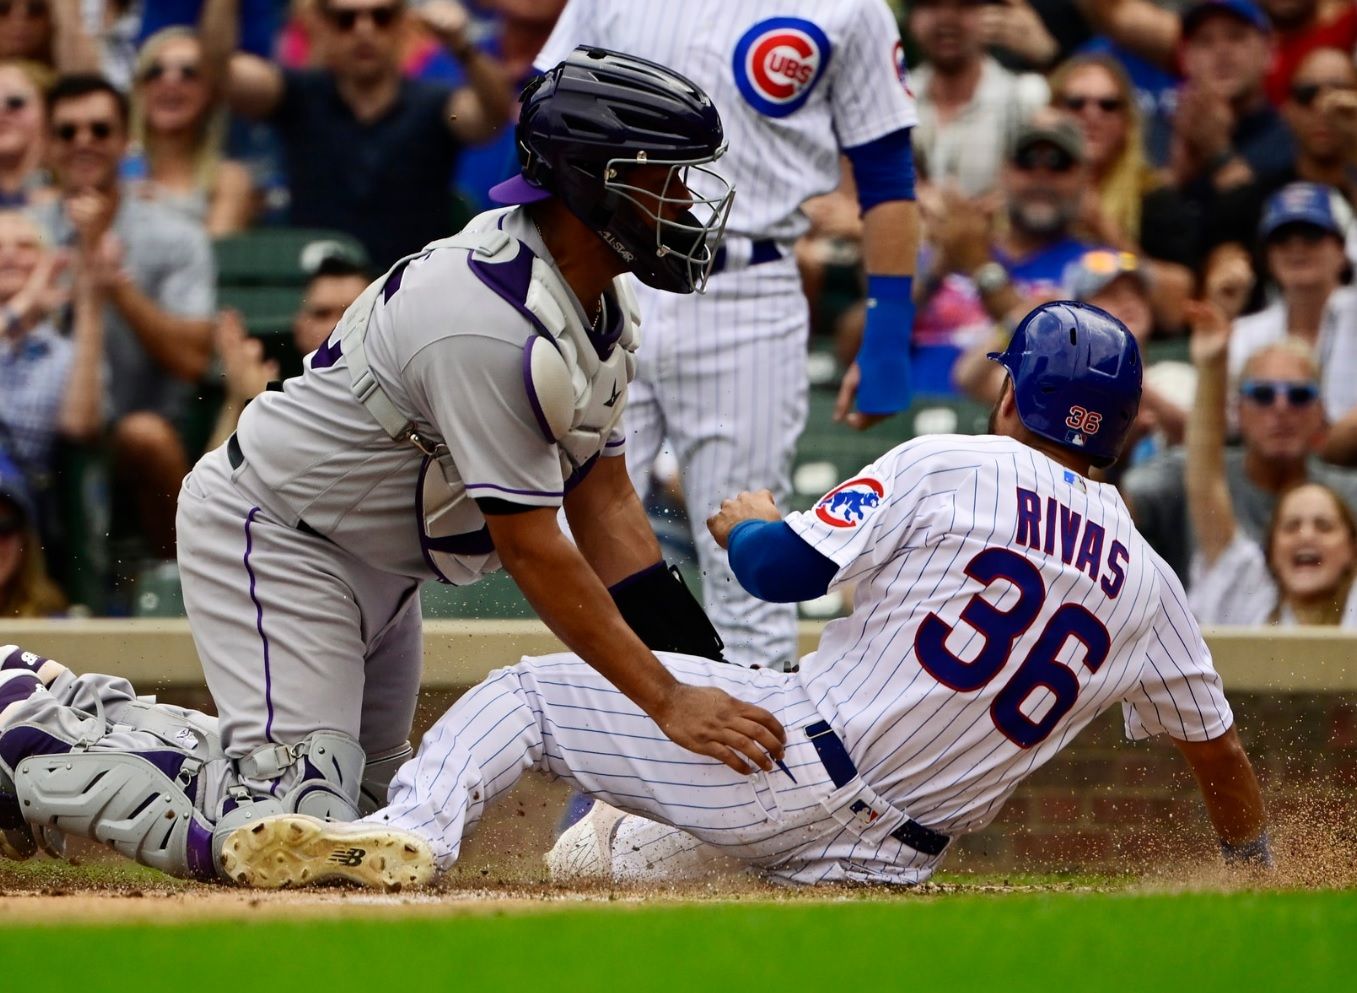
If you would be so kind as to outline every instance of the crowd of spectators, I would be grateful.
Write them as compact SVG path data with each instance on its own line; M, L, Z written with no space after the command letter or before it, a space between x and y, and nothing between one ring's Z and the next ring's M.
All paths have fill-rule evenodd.
M993 401L1001 373L985 359L1033 304L1058 297L1086 300L1122 318L1147 350L1145 403L1117 483L1146 535L1186 582L1203 621L1357 624L1357 604L1348 609L1357 563L1357 288L1351 283L1357 251L1357 0L918 0L897 5L920 119L914 133L923 233L914 339L919 392ZM93 453L110 482L76 498L107 503L98 519L130 541L130 563L106 563L103 587L111 590L139 564L173 558L174 498L191 460L229 435L246 402L317 346L370 278L487 204L486 189L513 169L513 97L566 0L17 0L0 7L0 615L59 613L71 557L69 464ZM263 341L247 316L219 306L213 241L277 225L336 232L363 250L309 259L290 338ZM846 164L843 188L806 206L815 228L798 250L812 298L825 286L825 268L852 269L861 232ZM843 311L833 331L849 342L861 327L861 305ZM95 610L127 603L86 596Z

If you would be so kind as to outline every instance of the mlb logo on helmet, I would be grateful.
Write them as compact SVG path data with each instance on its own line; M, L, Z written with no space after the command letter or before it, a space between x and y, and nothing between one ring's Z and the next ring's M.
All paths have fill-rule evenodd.
M736 84L745 100L757 110L770 117L788 116L804 105L818 81L822 78L830 60L831 48L828 38L818 26L801 18L779 17L759 21L741 37L734 50L733 68Z
M843 483L828 493L816 504L815 513L819 520L833 527L842 528L856 528L868 513L879 506L884 496L884 485L872 477L859 477Z

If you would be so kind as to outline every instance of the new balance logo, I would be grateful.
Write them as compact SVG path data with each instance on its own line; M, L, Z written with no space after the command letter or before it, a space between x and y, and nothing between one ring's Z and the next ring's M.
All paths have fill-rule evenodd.
M329 856L328 861L348 867L357 867L362 864L366 853L366 849L356 848L337 849Z
M605 401L604 406L610 408L614 406L621 394L616 381L614 381L609 399Z

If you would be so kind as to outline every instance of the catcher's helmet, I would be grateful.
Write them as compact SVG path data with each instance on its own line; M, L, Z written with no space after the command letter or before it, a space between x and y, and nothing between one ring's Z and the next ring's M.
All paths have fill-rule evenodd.
M1105 468L1117 459L1137 413L1142 392L1142 365L1137 341L1119 320L1097 307L1073 301L1057 301L1038 306L1018 325L1005 352L988 355L1009 370L1017 411L1022 424L1033 433L1088 456L1094 465Z
M598 234L643 282L660 289L683 293L703 290L735 191L727 181L702 165L718 158L727 149L719 114L706 93L685 77L649 61L595 47L579 47L561 64L529 83L521 95L522 106L515 139L522 173L490 190L491 199L504 204L525 204L554 196ZM659 194L628 183L627 168L641 165L668 166L670 172ZM666 204L677 217L664 217Z

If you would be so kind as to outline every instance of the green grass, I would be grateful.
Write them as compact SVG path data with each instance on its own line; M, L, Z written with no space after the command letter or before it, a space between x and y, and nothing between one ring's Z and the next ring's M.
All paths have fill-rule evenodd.
M1086 990L1151 991L1351 990L1357 973L1357 892L1246 892L1170 894L1084 893L969 894L940 897L851 898L843 901L677 905L591 905L403 919L267 920L134 927L94 926L20 927L11 919L0 931L0 959L19 990L308 990L406 993L414 989L485 990L753 991L958 990L1058 993Z

